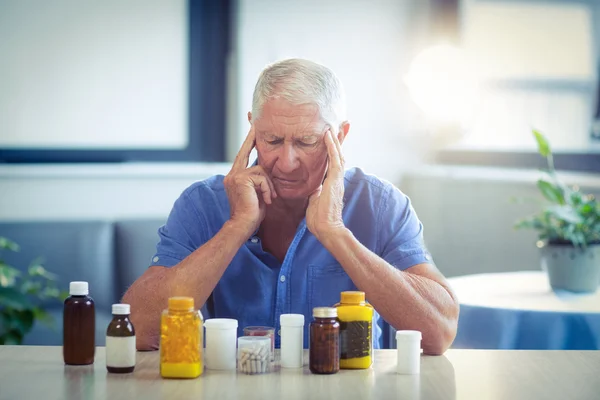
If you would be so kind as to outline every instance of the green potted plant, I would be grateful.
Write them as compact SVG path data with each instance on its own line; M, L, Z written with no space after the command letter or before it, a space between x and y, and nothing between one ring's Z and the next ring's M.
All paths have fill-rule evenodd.
M537 186L546 201L541 210L533 216L517 221L516 229L527 228L536 230L539 238L538 246L541 251L542 267L548 274L550 284L553 289L561 289L577 292L595 292L600 282L600 204L593 195L583 193L575 187L568 187L559 180L554 168L553 155L548 141L540 132L532 130L537 143L539 154L546 159L548 168L544 170L545 176L537 181Z
M43 303L49 301L64 301L68 293L59 290L56 284L56 276L50 273L42 266L39 258L31 263L26 274L7 264L2 258L3 251L19 251L19 246L5 237L0 237L0 345L21 344L25 335L32 329L36 320L51 327L53 323L52 317L44 310Z

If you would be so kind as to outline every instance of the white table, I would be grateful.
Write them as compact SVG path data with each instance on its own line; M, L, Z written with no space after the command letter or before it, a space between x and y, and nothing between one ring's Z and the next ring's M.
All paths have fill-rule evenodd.
M158 352L137 352L137 365L134 374L107 374L105 367L105 348L97 348L95 365L79 367L62 365L62 347L22 346L0 346L0 399L31 399L35 400L74 399L148 400L159 399L245 399L276 400L363 399L371 400L388 399L494 400L549 399L589 400L597 399L600 393L600 352L582 351L520 351L450 350L443 356L421 356L421 375L405 376L395 374L396 354L394 350L380 350L376 352L374 366L367 370L344 370L334 375L315 375L310 373L307 366L299 369L276 369L274 373L257 376L244 375L234 372L206 371L201 377L191 380L165 380L160 377Z
M453 348L517 349L576 349L585 350L600 349L600 290L593 294L576 294L564 291L551 291L546 273L541 271L524 271L518 272L470 275L448 279L457 295L460 303L460 312L458 333Z

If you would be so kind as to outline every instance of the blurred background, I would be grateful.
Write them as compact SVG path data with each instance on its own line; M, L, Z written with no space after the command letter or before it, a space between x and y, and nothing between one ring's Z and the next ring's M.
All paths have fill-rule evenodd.
M288 57L309 58L333 69L345 85L351 130L344 147L347 163L392 182L410 196L424 227L426 241L440 270L448 277L475 273L540 270L540 256L535 231L514 231L513 222L537 210L536 203L516 204L511 197L541 197L535 184L546 161L538 154L532 127L545 134L554 152L554 162L564 181L596 196L600 195L600 0L230 0L214 1L192 0L0 0L0 234L21 243L21 251L11 259L21 267L39 254L45 257L47 268L61 274L61 282L82 275L96 280L107 294L107 306L148 266L157 238L156 229L164 222L176 198L189 184L217 173L225 173L249 129L247 118L256 79L266 64Z

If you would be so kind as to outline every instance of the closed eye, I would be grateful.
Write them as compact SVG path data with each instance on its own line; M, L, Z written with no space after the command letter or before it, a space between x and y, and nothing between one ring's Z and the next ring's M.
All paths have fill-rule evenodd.
M277 139L273 140L266 140L266 143L270 145L275 145L279 144L283 142L283 139Z
M305 147L310 147L314 146L319 142L317 141L313 142L298 142L299 145Z

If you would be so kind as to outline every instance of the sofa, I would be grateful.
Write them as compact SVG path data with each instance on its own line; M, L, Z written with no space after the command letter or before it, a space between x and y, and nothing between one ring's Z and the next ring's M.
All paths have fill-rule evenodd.
M155 252L158 240L157 229L166 222L161 219L137 219L136 220L92 221L0 222L0 235L15 241L21 247L19 253L5 252L2 256L7 263L25 272L32 260L39 256L43 258L43 265L51 272L57 274L59 289L68 290L69 281L89 281L90 295L95 300L96 318L95 345L104 346L106 329L111 319L111 305L119 302L127 289L148 267ZM62 303L55 301L44 305L54 321L52 328L36 322L32 330L24 339L23 345L62 345ZM381 320L382 333L381 346L385 348L395 348L394 331L385 321Z
M10 265L26 273L28 267L35 258L41 257L45 268L58 276L59 289L68 290L69 281L81 280L89 282L90 296L95 300L96 314L96 344L100 346L105 345L105 330L112 318L111 305L119 302L126 289L141 275L150 264L158 239L157 230L165 221L156 219L142 220L96 221L0 222L0 235L15 241L21 247L18 253L6 251L0 256ZM53 320L53 327L48 327L36 321L32 330L24 339L24 344L37 345L62 345L62 303L55 301L44 304Z

